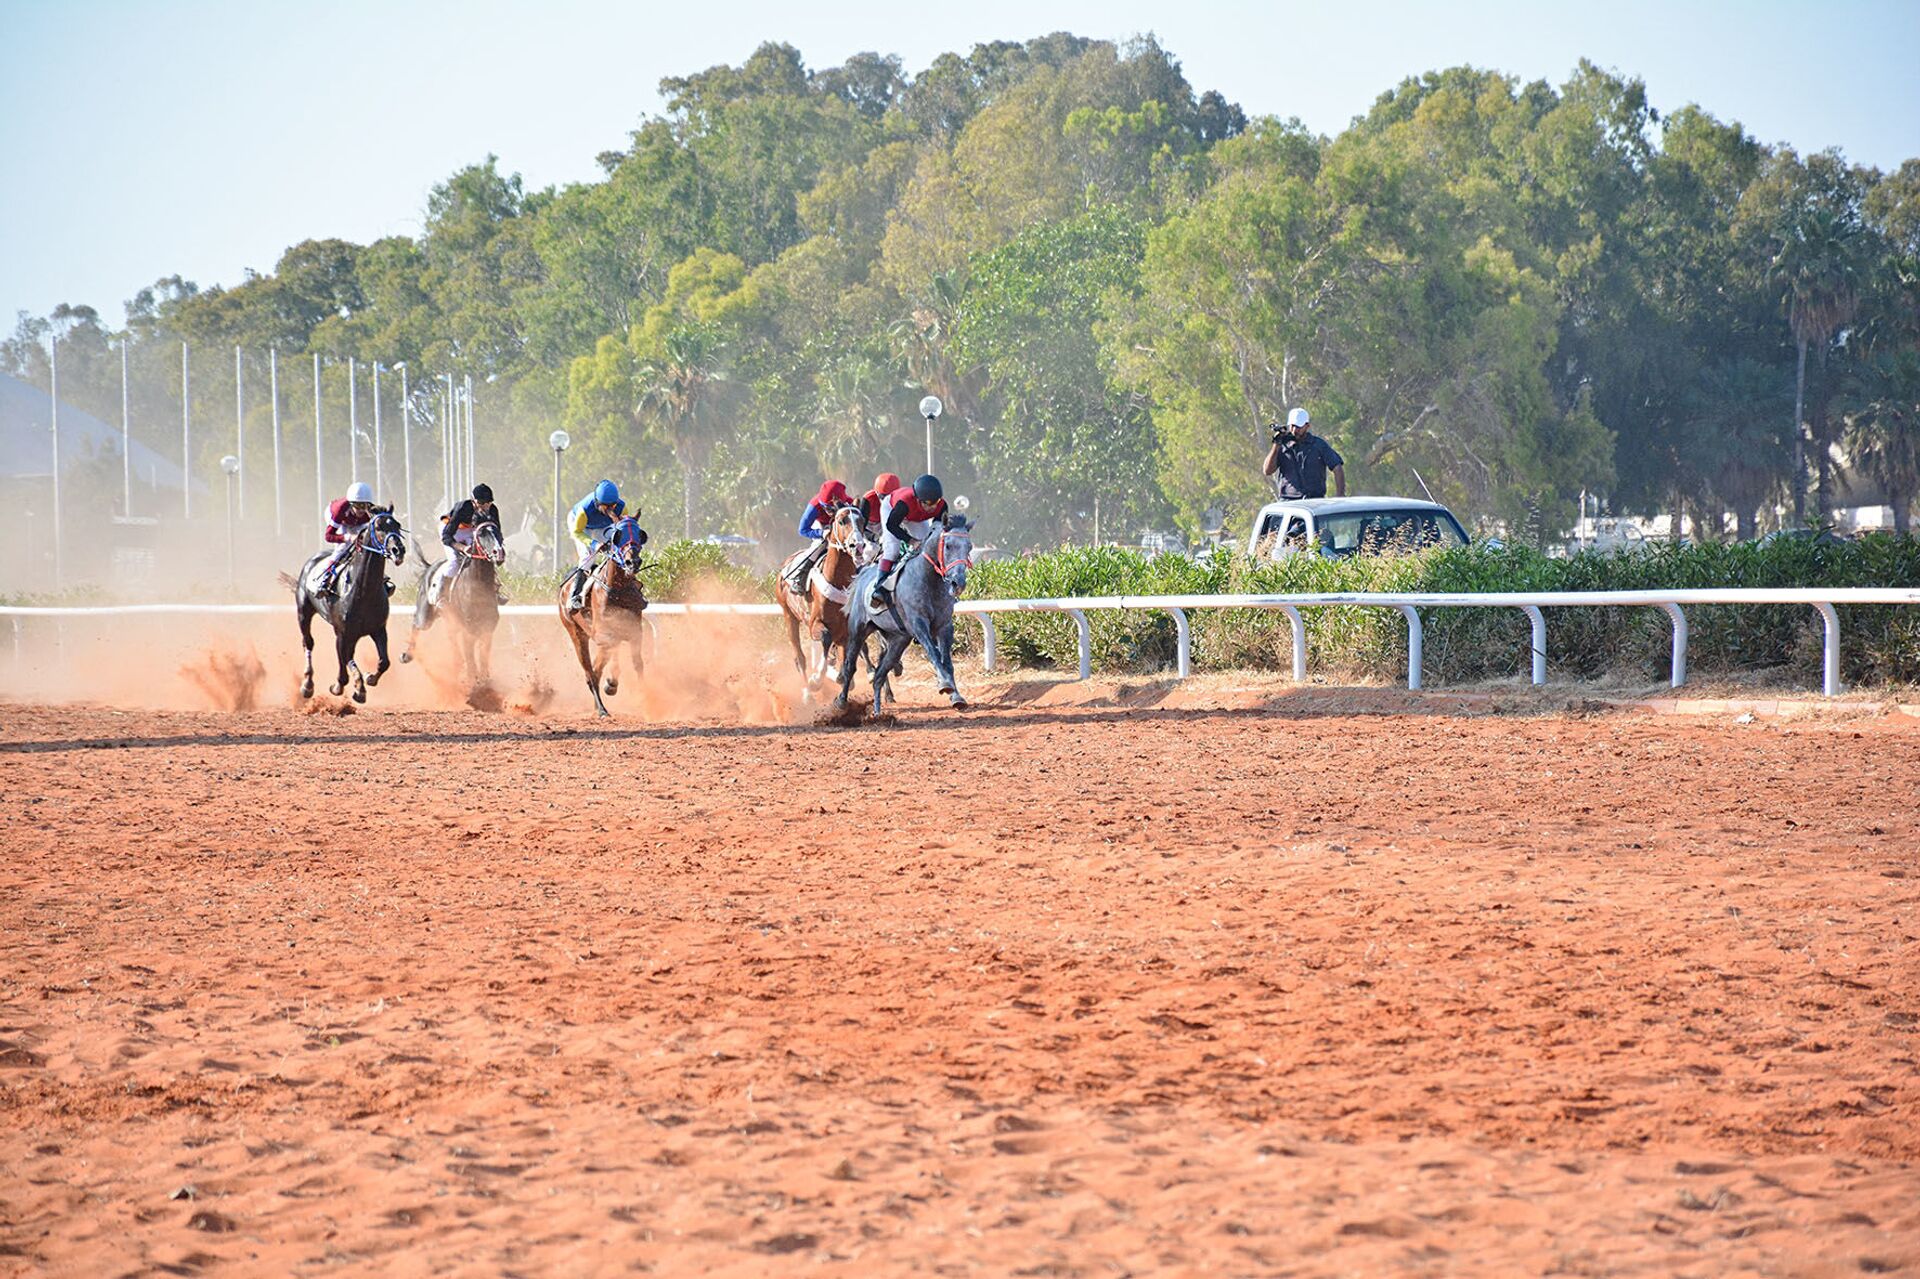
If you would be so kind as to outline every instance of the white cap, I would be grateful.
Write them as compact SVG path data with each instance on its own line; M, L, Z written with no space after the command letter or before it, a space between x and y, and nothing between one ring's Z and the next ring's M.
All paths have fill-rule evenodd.
M1287 423L1288 427L1304 426L1310 424L1310 417L1308 411L1303 408L1294 408L1288 413Z
M370 485L365 482L357 482L349 486L345 497L349 502L360 503L370 503L374 500L373 491Z

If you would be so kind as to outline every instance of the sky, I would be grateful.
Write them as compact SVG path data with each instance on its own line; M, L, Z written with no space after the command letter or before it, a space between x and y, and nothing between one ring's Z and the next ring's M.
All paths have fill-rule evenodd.
M116 327L126 299L154 279L177 273L206 287L270 270L285 247L308 238L419 234L432 185L491 153L534 188L598 179L595 154L625 145L627 132L660 107L659 79L746 58L761 41L788 40L818 69L865 49L900 55L911 75L941 52L1061 30L1113 40L1151 31L1180 61L1195 90L1217 89L1255 115L1297 116L1316 132L1336 133L1403 77L1462 62L1559 84L1582 57L1643 80L1661 112L1692 103L1802 151L1838 146L1852 160L1888 169L1920 153L1920 0L1837 0L1818 6L1781 0L1610 0L1603 4L1349 0L1339 3L1082 0L935 4L704 0L700 3L453 0L0 0L0 329L20 310L43 315L62 302L93 304Z

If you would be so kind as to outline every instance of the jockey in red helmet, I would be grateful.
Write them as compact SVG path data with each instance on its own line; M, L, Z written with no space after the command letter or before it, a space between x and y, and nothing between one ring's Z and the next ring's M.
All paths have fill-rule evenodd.
M798 533L804 538L812 539L814 544L790 559L784 576L790 589L797 594L804 592L807 575L826 552L825 536L835 514L841 509L854 503L843 481L831 479L825 481L803 512L798 527Z

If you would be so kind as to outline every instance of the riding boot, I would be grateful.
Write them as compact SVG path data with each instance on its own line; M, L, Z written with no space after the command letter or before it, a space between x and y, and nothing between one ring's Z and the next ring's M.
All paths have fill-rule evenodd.
M892 567L883 562L879 577L870 593L870 599L873 606L880 609L891 605L891 589Z

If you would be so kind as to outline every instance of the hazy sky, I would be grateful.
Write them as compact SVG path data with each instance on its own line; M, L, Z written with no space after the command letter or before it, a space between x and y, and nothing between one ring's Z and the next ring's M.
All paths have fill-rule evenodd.
M0 328L20 309L43 314L62 301L93 304L117 326L125 299L158 276L179 273L203 285L236 283L245 269L270 270L284 247L309 237L418 233L431 185L492 151L531 188L598 178L594 155L625 144L627 130L659 106L658 79L744 58L763 40L791 41L814 68L834 65L860 49L900 54L912 74L940 52L1060 30L1113 39L1151 30L1178 57L1197 91L1215 87L1254 114L1297 115L1315 130L1333 134L1404 76L1463 62L1559 83L1581 56L1643 79L1660 110L1693 103L1803 151L1838 145L1854 160L1889 168L1920 152L1920 0L1831 0L1827 3L1612 0L1578 6L1535 3L1140 3L1135 0L971 0L963 4L734 2L668 3L357 0L298 4L277 0L0 0Z

